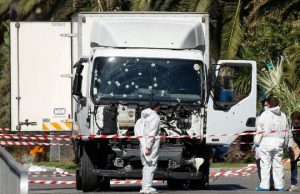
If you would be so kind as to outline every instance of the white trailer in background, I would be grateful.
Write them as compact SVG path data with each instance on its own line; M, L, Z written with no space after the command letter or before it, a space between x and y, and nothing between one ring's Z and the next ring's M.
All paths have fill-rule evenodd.
M19 23L12 22L10 27L11 55L11 128L14 132L19 126L21 131L52 131L71 130L70 120L72 115L71 106L72 102L71 87L71 80L64 77L65 74L71 74L72 70L71 59L71 40L60 35L70 31L71 27L70 23L33 22L23 22Z
M42 128L45 121L64 122L73 121L73 132L84 135L97 134L106 134L133 135L133 127L141 112L153 100L160 101L161 108L162 135L188 135L196 138L186 139L167 139L162 141L157 171L154 175L155 179L167 180L169 188L174 189L184 186L193 189L208 187L209 175L209 157L211 145L230 145L236 136L209 137L209 135L238 133L254 130L256 106L256 63L252 61L219 61L217 65L209 64L209 14L192 13L80 13L73 17L72 22L11 23L12 49L12 127L14 128L26 119L30 122L38 122L36 127L22 125L21 130ZM126 179L142 177L139 147L136 139L125 140L117 139L76 139L75 144L75 155L78 166L76 171L77 188L89 191L108 189L110 178ZM60 75L72 73L74 76L72 90L75 99L73 107L71 101L71 82ZM242 81L245 90L240 90L238 86ZM71 68L74 64L74 74Z

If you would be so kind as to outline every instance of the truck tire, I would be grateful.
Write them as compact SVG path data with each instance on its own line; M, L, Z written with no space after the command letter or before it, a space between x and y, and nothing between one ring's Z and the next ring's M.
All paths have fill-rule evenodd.
M209 163L209 159L205 159L205 160L204 164L200 166L199 171L200 172L202 172L202 179L190 180L190 189L194 190L207 189L208 189L209 185L209 168L210 164Z
M93 143L86 142L83 148L81 160L81 177L82 189L84 192L88 192L104 190L108 190L110 187L110 179L108 178L98 176L93 174L91 171L96 168L97 163L99 159L100 154L97 149L97 145L96 147Z
M80 170L76 169L76 189L78 190L82 190L82 183Z
M75 157L75 161L77 165L76 170L76 189L78 190L82 190L82 182L81 178L82 174L81 169L81 162L82 148L81 143L78 139L77 141L73 141L74 151Z
M90 157L93 157L88 155L86 149L87 149L86 145L83 150L82 156L81 159L81 170L82 174L81 178L82 184L82 188L84 192L95 191L99 190L98 189L98 185L97 176L92 174L91 171L93 168L94 170L94 166L92 162Z
M184 189L185 187L185 182L186 182L185 180L177 179L168 179L167 182L167 186L169 190L177 190Z

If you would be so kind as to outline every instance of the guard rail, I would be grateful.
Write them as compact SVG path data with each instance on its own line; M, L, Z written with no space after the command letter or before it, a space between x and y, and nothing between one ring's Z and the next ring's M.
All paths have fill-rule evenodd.
M0 146L0 194L28 194L28 174L27 170L25 170L23 166L17 162L15 160L4 148Z

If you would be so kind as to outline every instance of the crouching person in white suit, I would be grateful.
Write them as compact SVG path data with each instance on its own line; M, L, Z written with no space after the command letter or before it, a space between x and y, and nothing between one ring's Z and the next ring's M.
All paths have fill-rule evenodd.
M261 159L260 161L261 171L261 180L260 185L255 189L258 191L268 191L270 188L270 172L272 168L274 182L274 186L277 191L284 191L285 183L284 177L283 156L283 150L287 147L289 138L289 127L287 119L285 114L280 111L279 103L278 98L272 97L269 99L270 109L262 113L258 120L257 127L257 132L263 131L264 133L256 135L254 140L255 146L259 146Z
M143 165L143 169L142 188L139 193L159 193L156 189L152 187L154 171L156 170L159 152L160 142L160 137L156 137L160 135L160 118L158 114L156 114L160 112L160 104L157 102L152 102L149 108L146 109L141 112L141 118L137 120L135 125L134 130L136 136L141 136L144 138L140 138L141 160Z

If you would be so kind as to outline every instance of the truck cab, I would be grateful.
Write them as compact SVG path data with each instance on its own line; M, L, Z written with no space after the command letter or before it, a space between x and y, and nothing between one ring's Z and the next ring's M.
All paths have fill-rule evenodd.
M169 136L162 139L158 164L158 169L154 175L155 179L167 180L169 188L173 189L183 187L192 189L208 187L209 171L210 144L225 144L234 141L232 137L223 137L208 138L208 134L215 134L219 131L225 133L224 128L229 132L234 125L241 130L252 129L246 123L255 116L255 92L252 88L255 84L255 61L224 61L213 66L209 64L209 51L208 14L153 14L103 15L96 19L83 16L85 22L82 26L91 24L90 45L93 51L91 55L85 58L85 64L81 63L75 68L80 70L75 76L73 87L73 92L77 97L75 120L82 135L98 134L103 135L134 136L134 126L142 111L147 108L152 101L159 101L161 105L161 137ZM78 172L84 190L95 190L90 181L93 173L96 183L99 178L104 180L104 187L94 184L99 188L107 189L109 178L126 179L138 179L142 177L139 143L139 139L127 139L117 138L78 140L78 163L86 163L86 159L92 164L103 164L92 169L92 173L87 170L88 166L78 165L82 168ZM244 93L234 93L234 81L245 70L252 76L244 82L248 85L248 90ZM246 105L250 113L247 118L239 114L243 109ZM222 117L218 126L213 115ZM84 95L82 95L84 81L86 86ZM82 68L86 68L86 72L82 74ZM175 138L185 136L190 138ZM98 162L92 161L98 157ZM207 127L218 128L212 130ZM229 122L236 123L230 126ZM100 151L105 148L106 152Z
M158 167L153 179L167 180L169 189L185 188L193 189L206 188L209 184L209 162L211 145L229 145L235 140L237 136L224 134L235 134L254 130L253 121L256 113L256 65L254 61L230 60L220 61L216 64L210 64L209 55L209 15L200 13L80 13L73 17L72 21L66 24L65 34L61 30L52 36L59 36L70 40L68 56L61 56L71 59L70 64L72 83L68 89L72 91L64 94L75 99L68 101L72 114L72 134L77 135L74 141L75 158L77 165L76 176L78 189L85 191L105 190L109 188L109 179L140 179L142 175L142 167L140 156L139 138L129 138L135 137L134 126L142 111L148 107L152 101L159 101L161 108L160 118L161 122L161 142L158 161ZM15 34L22 32L22 26ZM16 125L16 118L12 123Z

